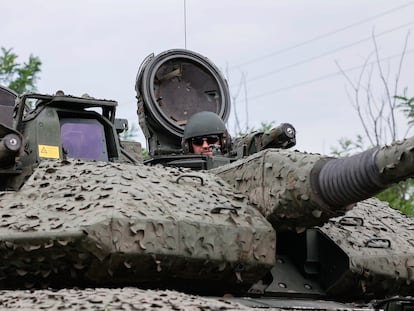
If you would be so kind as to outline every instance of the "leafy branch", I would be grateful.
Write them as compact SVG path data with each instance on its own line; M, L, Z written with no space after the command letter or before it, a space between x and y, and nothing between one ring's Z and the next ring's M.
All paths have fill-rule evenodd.
M35 86L38 79L38 75L41 71L41 62L39 58L32 55L30 55L28 61L22 64L17 62L18 56L14 53L12 49L6 49L3 47L1 47L0 64L0 84L4 85L19 94L30 91L36 90Z

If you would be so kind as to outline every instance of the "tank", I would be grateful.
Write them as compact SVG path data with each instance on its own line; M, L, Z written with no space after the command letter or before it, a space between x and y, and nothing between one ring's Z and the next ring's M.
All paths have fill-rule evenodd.
M135 81L139 123L146 137L150 158L142 162L139 143L121 142L119 134L128 128L126 120L116 119L117 102L88 96L71 96L59 91L52 95L31 93L18 95L5 88L0 89L0 115L5 116L0 127L0 307L6 309L87 309L246 310L254 308L328 310L414 310L414 220L400 213L372 196L391 185L414 175L413 155L414 137L347 158L335 158L293 150L296 132L291 124L285 123L265 133L254 133L229 141L228 153L211 156L184 153L182 139L185 126L191 115L210 110L226 121L230 111L230 98L226 80L210 60L190 50L170 50L157 55L150 55L142 64Z

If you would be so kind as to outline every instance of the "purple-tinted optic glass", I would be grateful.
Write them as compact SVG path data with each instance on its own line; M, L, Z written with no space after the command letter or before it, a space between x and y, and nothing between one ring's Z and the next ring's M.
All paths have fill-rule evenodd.
M68 158L69 157L80 159L97 160L101 160L102 158L103 145L102 130L100 124L92 123L75 123L67 122L61 125L61 139L63 148L67 151Z

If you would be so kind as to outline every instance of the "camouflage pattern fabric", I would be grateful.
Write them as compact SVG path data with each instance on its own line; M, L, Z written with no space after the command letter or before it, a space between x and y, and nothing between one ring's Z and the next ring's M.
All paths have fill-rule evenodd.
M86 289L82 290L78 289L46 290L29 291L17 290L0 291L0 309L5 310L19 310L23 311L40 310L150 310L187 310L191 311L196 310L249 310L249 308L237 303L221 299L206 298L197 296L189 295L174 291L145 290L129 287L127 288L118 288L112 289L106 288Z

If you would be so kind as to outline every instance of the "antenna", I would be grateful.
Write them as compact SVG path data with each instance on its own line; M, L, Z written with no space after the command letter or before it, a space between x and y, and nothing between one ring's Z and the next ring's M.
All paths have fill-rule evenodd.
M187 49L187 39L186 22L186 0L183 0L184 14L184 37L185 49Z

